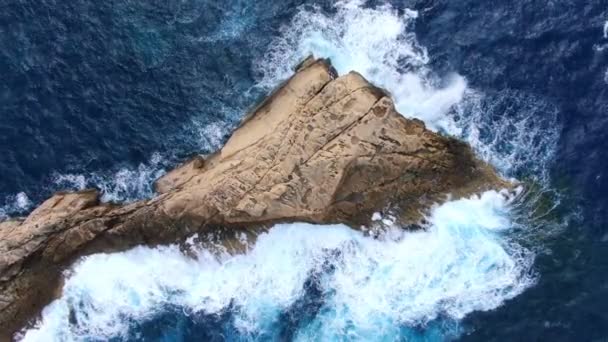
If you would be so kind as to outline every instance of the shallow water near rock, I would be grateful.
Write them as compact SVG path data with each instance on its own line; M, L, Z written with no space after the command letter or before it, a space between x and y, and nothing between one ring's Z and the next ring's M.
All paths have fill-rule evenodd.
M472 311L493 309L535 283L532 271L533 253L507 237L514 224L509 217L510 200L505 193L488 192L479 197L450 202L434 209L426 231L406 233L396 226L377 238L368 237L345 226L315 226L307 224L278 225L257 237L244 254L212 253L207 249L196 249L196 260L187 257L175 246L151 249L142 247L124 253L96 255L84 258L71 272L62 297L45 309L40 325L26 333L23 340L82 340L135 339L190 340L202 338L210 340L263 340L267 339L320 340L340 340L346 337L357 340L392 340L409 336L415 340L459 335L457 321Z
M219 4L203 1L127 3L77 1L61 3L8 2L0 18L4 33L0 67L6 81L1 85L0 152L0 217L22 214L56 189L96 186L105 191L105 200L126 201L152 196L152 181L186 155L211 152L220 146L249 106L290 74L292 66L309 53L330 58L340 73L356 70L391 93L401 114L423 120L430 128L465 140L507 177L522 179L535 193L529 197L508 200L494 191L477 198L449 202L434 209L427 231L405 234L396 228L377 240L342 226L317 227L301 224L277 226L250 243L247 253L234 255L199 249L197 261L184 256L177 247L139 248L125 253L87 257L71 270L62 297L45 309L41 322L21 336L28 341L69 340L438 340L455 339L490 340L550 338L558 340L603 338L608 334L605 293L605 180L603 118L608 105L605 76L608 65L605 26L608 7L600 1L535 5L516 1L493 4L472 0L457 5L442 1L381 2L343 1L336 3L297 1L266 2L230 1Z

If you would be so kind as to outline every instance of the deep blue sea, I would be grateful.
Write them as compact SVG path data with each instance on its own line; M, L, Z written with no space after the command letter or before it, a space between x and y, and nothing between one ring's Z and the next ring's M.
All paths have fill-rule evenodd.
M182 255L178 247L138 248L123 253L89 256L70 269L62 297L47 307L36 323L16 337L28 341L444 341L603 341L608 339L608 0L505 1L467 0L362 1L255 0L107 0L0 0L0 218L23 216L55 191L98 187L106 201L127 202L153 196L152 181L191 155L211 153L221 147L248 109L291 74L291 67L308 54L330 58L340 74L355 70L391 93L401 114L423 120L433 130L465 140L505 176L523 182L520 195L510 198L493 191L433 208L426 231L404 232L395 227L376 240L342 226L279 225L253 240L241 236L249 251L242 255L198 245L196 260ZM390 227L391 217L380 217Z

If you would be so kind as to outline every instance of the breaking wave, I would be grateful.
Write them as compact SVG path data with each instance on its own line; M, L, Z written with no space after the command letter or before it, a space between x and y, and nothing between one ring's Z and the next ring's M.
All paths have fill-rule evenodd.
M257 67L263 76L260 86L270 87L275 85L277 79L285 79L293 71L289 68L310 53L318 57L330 58L339 75L353 70L359 72L376 84L390 91L400 112L407 116L422 119L430 127L436 130L440 129L450 132L455 129L454 123L446 113L452 106L461 101L467 87L465 79L458 74L449 75L442 79L435 77L427 66L429 59L426 49L419 45L411 29L418 15L417 11L405 10L402 15L395 9L388 5L372 8L365 8L362 1L341 1L336 4L337 13L329 15L317 8L302 8L296 15L290 24L282 28L282 34L273 43L266 56L258 63Z
M339 1L336 5L336 12L330 15L316 7L302 7L289 24L283 27L264 58L257 62L256 67L261 77L260 86L269 88L291 75L290 67L309 54L330 59L339 73L343 74L353 70L359 72L373 83L386 89L391 93L398 111L405 116L421 119L431 129L464 139L471 144L484 159L493 164L507 176L521 176L524 170L539 179L543 179L548 168L546 164L552 159L556 149L560 130L556 109L542 99L529 95L510 92L490 94L468 87L466 79L455 72L447 75L438 75L428 66L431 60L425 47L419 44L413 30L418 12L406 9L401 11L386 4L375 8L366 7L364 1Z
M154 181L164 174L166 165L165 159L158 154L154 154L149 163L141 163L137 168L122 168L113 173L101 172L94 172L86 174L57 174L53 176L53 182L57 188L63 189L80 190L93 187L99 189L102 194L102 201L107 202L115 202L132 201L152 197L154 193L152 185Z
M174 164L173 157L167 157L155 152L147 163L142 163L135 167L125 167L113 172L97 172L73 174L55 174L52 178L55 188L61 189L82 190L88 188L96 188L100 190L102 195L101 200L105 202L129 202L149 198L154 196L153 182L160 177ZM197 143L198 151L214 151L220 147L227 132L231 128L227 123L219 122L204 124L194 118L184 134Z
M0 221L8 218L11 216L23 214L32 207L32 203L26 193L22 192L15 195L5 197L5 203L0 208Z
M196 258L185 256L178 246L153 248L139 247L124 253L95 255L85 258L75 266L64 286L64 295L45 309L40 323L22 336L23 341L69 341L146 338L154 340L213 339L213 330L226 339L247 340L279 339L287 336L295 340L339 340L347 336L352 340L391 340L406 337L448 336L459 333L456 321L473 311L493 309L520 293L535 281L531 269L534 255L507 236L514 226L509 214L512 198L505 192L487 192L481 196L450 202L435 208L428 219L429 223L425 231L405 232L396 227L376 239L342 225L316 226L305 224L278 225L249 243L242 240L248 251L244 254L217 253L208 248L195 248ZM172 318L164 321L161 331L150 329L147 323L158 320L165 312L172 312ZM203 326L204 330L186 329L190 326Z
M533 254L521 238L529 235L530 226L519 222L525 194L511 195L504 192L488 192L480 196L448 202L433 209L425 231L407 232L393 226L380 236L373 238L344 226L278 225L243 244L244 253L230 253L220 245L194 248L195 259L185 255L178 246L153 248L139 247L125 253L92 255L81 260L68 274L62 297L47 307L37 325L20 336L25 341L135 340L168 340L443 340L457 337L463 332L459 320L473 311L494 309L534 284ZM340 74L355 70L391 93L401 114L423 120L429 128L469 141L479 154L509 177L529 178L546 185L548 165L552 160L558 137L557 110L549 103L533 96L514 92L485 93L469 87L464 77L456 73L439 76L429 68L430 58L425 48L418 43L412 29L419 13L383 5L371 8L362 1L339 1L330 14L314 6L302 6L289 24L284 26L264 57L254 62L260 89L269 90L291 75L291 67L308 54L330 58ZM128 169L107 178L98 174L58 176L56 181L83 187L91 183L112 185L103 190L107 200L124 199L131 193L149 195L151 180L163 164L153 162L139 167L133 176ZM221 126L208 128L217 133L225 127Z

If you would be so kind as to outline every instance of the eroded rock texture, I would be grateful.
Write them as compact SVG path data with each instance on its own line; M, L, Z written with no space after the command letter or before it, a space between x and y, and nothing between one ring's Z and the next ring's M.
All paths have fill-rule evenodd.
M227 227L263 225L278 222L301 221L317 223L345 223L355 227L366 224L374 211L395 208L402 223L414 223L431 203L443 200L447 194L461 196L505 185L488 166L474 157L469 146L426 130L422 122L406 119L396 111L389 95L353 72L338 78L328 61L309 58L300 65L295 75L276 90L248 116L221 150L208 158L197 157L158 180L156 186L159 195L153 199L125 205L102 204L95 190L72 193L60 193L45 202L25 219L0 223L0 331L11 332L19 328L53 298L60 282L61 271L78 257L100 251L118 251L140 244L174 243L196 232L204 232L219 226Z

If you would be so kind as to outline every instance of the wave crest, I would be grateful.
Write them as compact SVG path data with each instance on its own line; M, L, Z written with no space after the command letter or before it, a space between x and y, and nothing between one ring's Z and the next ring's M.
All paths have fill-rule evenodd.
M125 253L93 255L85 258L74 267L65 283L63 296L46 308L38 325L21 336L24 341L128 338L147 334L133 323L153 320L172 307L177 307L193 321L200 315L226 316L219 327L254 340L263 337L277 338L277 324L284 324L287 312L306 303L303 308L311 313L307 319L288 323L295 340L328 339L346 336L366 340L390 339L413 333L419 328L433 325L437 320L454 322L472 311L493 309L520 293L535 281L530 271L534 255L514 241L504 238L512 227L509 211L512 199L506 193L488 192L482 195L447 203L433 209L426 231L404 232L397 227L376 239L341 225L319 227L303 223L279 225L261 234L246 247L247 253L240 255L213 252L209 247L196 249L196 259L185 256L178 246L151 248L141 246Z
M431 129L461 138L471 144L481 157L495 166L508 177L534 177L536 181L547 183L548 163L553 160L561 127L558 123L557 109L548 102L530 95L509 91L488 94L469 87L465 78L457 73L438 75L428 66L431 60L424 46L420 45L413 30L418 13L409 9L399 10L389 5L371 7L364 1L338 1L335 6L335 12L329 13L318 7L302 6L289 24L282 27L279 36L274 40L264 58L256 62L256 70L261 76L259 86L270 89L291 75L290 67L309 54L329 58L339 73L343 74L353 70L359 72L373 83L386 89L391 93L398 111L405 116L421 119Z

